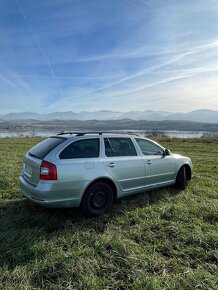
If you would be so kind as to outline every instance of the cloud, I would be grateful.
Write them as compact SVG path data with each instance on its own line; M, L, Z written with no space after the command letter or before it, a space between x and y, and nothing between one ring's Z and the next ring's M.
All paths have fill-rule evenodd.
M163 63L149 67L148 67L143 70L125 77L114 82L108 84L93 91L87 93L83 95L79 95L78 98L81 99L90 97L91 98L96 96L96 94L100 95L104 98L113 97L122 97L131 94L140 92L148 88L161 85L167 83L187 78L191 78L198 74L204 74L208 72L215 72L218 70L218 66L214 66L214 61L212 58L212 66L208 66L208 64L204 66L190 66L189 62L193 59L193 55L195 56L194 59L195 62L200 60L200 64L202 62L201 53L205 50L207 51L212 48L216 48L218 45L218 41L213 41L213 42L199 46L190 48L190 50L182 54L178 55ZM168 66L168 71L164 73L158 77L154 80L154 78L147 83L144 77L148 74L156 71L160 72ZM72 96L71 98L65 99L62 104L69 105L73 100ZM181 63L183 60L185 68L176 69L176 65ZM128 82L128 84L120 89L119 86ZM116 89L111 91L110 89L116 86ZM186 62L187 62L189 66L185 66ZM131 87L129 84L131 81ZM139 77L141 79L138 81ZM106 91L106 94L103 93Z
M24 111L27 107L42 112L57 110L80 110L100 108L102 109L131 110L149 105L149 109L161 109L170 95L170 106L177 110L177 101L183 99L187 103L184 86L188 85L189 90L193 95L189 102L193 109L200 106L207 108L218 105L214 97L217 87L215 83L207 80L217 79L218 55L218 40L217 36L218 16L217 1L213 0L173 1L148 1L140 0L114 1L87 0L75 1L37 1L17 0L15 4L11 5L6 1L0 2L0 40L1 55L0 88L5 97L0 95L0 103L4 102L4 111L12 109L13 100L16 105L16 110ZM195 83L195 79L200 79L207 89L208 93L207 100L197 99L200 90L191 90L191 82Z

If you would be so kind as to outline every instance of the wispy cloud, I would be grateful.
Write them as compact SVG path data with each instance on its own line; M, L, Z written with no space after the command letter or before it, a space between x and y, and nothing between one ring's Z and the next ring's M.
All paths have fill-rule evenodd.
M218 21L217 0L171 1L147 1L142 0L110 1L41 1L16 0L12 6L7 0L0 2L0 47L1 51L0 60L0 88L4 97L0 95L0 102L5 104L0 107L0 111L27 110L39 111L68 110L78 111L82 110L107 109L125 110L144 109L161 109L170 100L171 110L178 110L178 103L183 101L188 104L180 106L181 110L192 109L202 107L214 109L218 107L218 103L214 96L217 89L216 82L209 80L218 78L218 37L217 33ZM208 95L206 99L196 97L206 95L205 90L198 91L197 79L207 88Z
M27 25L29 30L33 37L33 39L37 48L38 48L41 54L43 59L44 59L45 63L48 67L50 71L52 78L53 78L59 92L60 96L60 98L63 98L63 95L61 86L59 81L55 73L53 66L44 50L40 44L40 42L39 42L36 34L26 14L25 10L22 5L21 6L20 0L16 0L19 7L21 13Z
M16 84L6 77L2 75L0 75L0 81L1 81L10 87L11 87L16 90L18 89Z
M110 97L125 96L140 92L148 88L183 79L187 78L191 78L199 74L210 72L218 72L218 66L214 66L214 60L212 66L205 65L205 66L190 67L190 64L187 68L179 69L176 65L181 63L182 60L185 61L185 58L193 59L193 55L197 55L206 49L207 53L210 48L216 48L218 45L218 41L213 41L213 42L190 48L187 52L178 55L174 57L169 60L154 66L148 67L136 73L130 75L92 91L82 95L77 96L81 99L85 97L93 97L97 94L105 98ZM152 79L146 82L145 76L155 71L159 72L163 71L162 75L159 76L156 80ZM73 101L73 97L64 100L64 104L69 105ZM124 84L128 83L127 85L120 88L119 84L120 85ZM109 89L116 87L115 91ZM199 61L200 57L198 55L197 60ZM168 67L168 71L164 70ZM172 76L165 77L170 74ZM196 63L196 58L194 58L194 59ZM129 84L131 81L131 87Z

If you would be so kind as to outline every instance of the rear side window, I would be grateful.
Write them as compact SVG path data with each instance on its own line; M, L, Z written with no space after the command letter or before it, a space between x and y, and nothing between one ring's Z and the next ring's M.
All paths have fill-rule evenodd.
M59 155L60 159L64 159L83 158L92 158L99 157L99 139L88 139L84 140L80 140L73 143L72 143L63 150Z
M137 154L134 146L131 139L129 138L106 138L104 139L105 147L105 154L107 157L118 156L137 156Z
M32 148L28 153L31 156L35 157L39 159L44 159L47 154L53 150L53 149L66 140L65 138L57 137L51 137L41 142Z

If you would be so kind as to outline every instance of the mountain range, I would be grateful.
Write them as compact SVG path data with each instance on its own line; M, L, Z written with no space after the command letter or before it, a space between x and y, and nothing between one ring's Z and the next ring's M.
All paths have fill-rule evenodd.
M32 112L12 113L4 114L0 115L0 120L8 120L6 121L15 120L38 120L42 121L59 120L115 120L128 119L137 121L140 120L155 121L172 120L189 121L207 123L218 123L218 111L202 109L203 110L198 110L192 111L188 113L175 113L163 111L152 111L154 110L137 111L121 112L104 110L92 112L84 111L77 113L72 111L62 112L57 112L45 114L41 114Z

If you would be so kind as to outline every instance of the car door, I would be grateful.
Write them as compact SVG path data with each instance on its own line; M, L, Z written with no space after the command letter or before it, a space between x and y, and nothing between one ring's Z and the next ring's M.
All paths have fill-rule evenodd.
M170 155L165 155L164 152L163 148L162 148L155 143L147 139L135 138L136 141L143 155L143 161L145 165L145 187L161 186L162 185L173 183L175 179L175 163L174 158Z
M115 181L116 181L123 192L143 190L145 185L145 174L144 161L142 160L142 156L137 155L137 153L131 138L115 137L105 138L104 137L105 157L104 163L106 168Z

